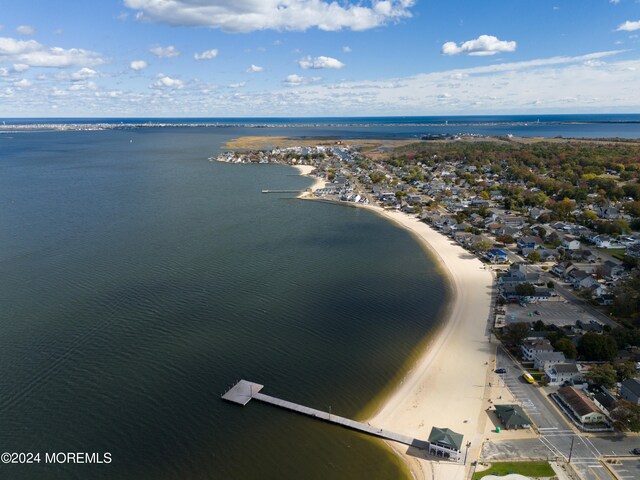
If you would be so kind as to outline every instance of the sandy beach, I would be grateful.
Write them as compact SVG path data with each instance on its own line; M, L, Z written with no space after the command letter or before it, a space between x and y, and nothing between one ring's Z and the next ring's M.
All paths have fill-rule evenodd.
M501 389L488 386L497 380L493 371L495 358L496 340L490 342L489 332L493 286L493 273L476 257L414 216L395 211L385 210L377 206L357 204L368 209L409 231L438 263L439 267L449 282L450 299L440 327L431 337L419 359L401 381L391 392L377 412L366 420L371 424L426 441L433 426L449 428L464 435L464 443L471 442L468 453L467 466L478 457L483 439L489 437L494 426L486 410L490 405L489 398L497 399ZM446 461L437 461L423 452L400 445L388 443L405 460L415 479L464 479L468 471L464 465ZM301 173L308 176L313 169L309 166L295 166ZM317 179L311 190L324 186L324 181ZM311 194L305 193L300 198L308 198Z
M483 439L493 425L485 411L490 404L492 374L496 342L489 342L488 322L491 311L493 275L479 259L413 216L376 207L367 207L411 232L437 261L450 282L451 298L440 329L432 338L419 360L385 401L379 411L369 419L371 424L426 440L433 426L449 428L464 435L464 442L471 442L467 465L478 456ZM391 446L406 459L416 479L465 479L465 466L450 462L436 462L398 445Z
M310 178L314 180L314 184L309 188L310 190L303 192L299 195L299 198L303 198L312 196L312 192L316 190L325 186L325 180L315 176L311 176L311 172L315 170L315 167L308 165L293 165L300 173L300 175Z

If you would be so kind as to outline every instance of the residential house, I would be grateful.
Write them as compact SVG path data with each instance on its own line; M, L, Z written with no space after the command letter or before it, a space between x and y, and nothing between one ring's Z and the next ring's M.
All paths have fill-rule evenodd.
M566 235L563 239L561 245L563 249L568 250L579 250L581 246L580 242L577 238L572 236Z
M593 400L596 405L605 415L610 416L612 411L615 407L617 400L615 396L606 388L602 386L597 386L593 392Z
M548 339L537 339L533 340L529 340L522 343L521 348L522 355L525 360L529 361L533 361L536 354L547 352L553 352L553 348L550 343Z
M627 379L622 382L621 385L620 395L622 399L624 399L636 404L640 405L640 377L637 378Z
M495 411L497 416L504 426L505 430L523 428L529 428L531 425L531 421L519 405L495 405Z
M617 278L623 273L625 269L623 265L617 263L610 260L606 260L601 267L603 273L605 277L612 278Z
M601 234L594 237L593 238L593 242L596 246L598 248L610 248L611 246L611 237L605 234Z
M560 277L563 277L571 271L571 269L575 268L575 267L572 262L568 261L564 261L556 264L551 268L551 273L552 273Z
M543 242L542 238L538 236L521 236L517 241L517 246L519 250L530 249L534 250L542 246Z
M586 424L601 423L606 421L604 414L598 408L591 399L589 399L583 391L571 386L564 386L559 389L557 393L560 400L573 414L582 424Z
M549 369L554 365L564 363L566 362L565 355L561 352L557 352L554 351L550 352L539 352L534 355L534 368L541 371L545 371Z
M498 249L491 249L486 252L485 256L490 263L498 264L502 264L507 263L508 259L508 255L505 251Z
M428 448L429 454L442 457L447 458L456 462L460 460L463 440L463 435L455 432L447 428L432 427L428 440L429 445Z
M595 212L598 216L600 218L608 220L615 220L623 217L618 209L613 207L607 206L599 206Z
M572 363L560 363L552 365L549 369L544 370L550 385L562 385L566 382L572 383L576 383L584 379L576 364Z

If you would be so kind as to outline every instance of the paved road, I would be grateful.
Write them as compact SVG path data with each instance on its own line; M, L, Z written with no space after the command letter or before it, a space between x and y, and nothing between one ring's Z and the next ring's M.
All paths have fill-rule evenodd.
M622 480L630 480L634 479L636 480L640 478L640 459L624 459L618 464L608 464L610 468L614 471L618 478Z
M557 458L568 461L571 456L571 463L579 475L585 480L616 480L600 463L599 458L607 453L601 452L591 439L578 434L570 427L565 418L550 402L541 388L527 383L521 378L522 370L500 346L496 358L496 368L506 368L508 373L502 376L505 386L509 389L540 432L540 437L536 439L524 439L486 442L483 446L482 457L486 459L529 458Z

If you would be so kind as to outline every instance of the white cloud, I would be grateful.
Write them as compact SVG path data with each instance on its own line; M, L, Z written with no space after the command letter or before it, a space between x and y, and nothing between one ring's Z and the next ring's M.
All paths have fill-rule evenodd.
M454 42L447 42L442 47L442 54L447 55L455 55L463 53L474 56L486 56L504 52L512 52L516 50L516 41L500 41L497 37L490 35L482 35L475 39L467 41L459 45Z
M146 61L142 60L135 60L130 62L129 67L133 70L138 71L147 68L148 64Z
M95 70L88 68L85 67L72 74L71 75L71 79L76 80L83 80L96 77L98 74Z
M209 49L211 50L204 51L200 53L195 53L194 56L195 60L207 60L214 59L216 58L218 54L218 50L216 49Z
M19 73L27 70L31 67L29 65L25 64L17 63L19 64L13 64L13 70Z
M157 81L152 85L159 88L172 88L181 89L185 86L183 81L178 79L174 79L168 76L160 74Z
M21 35L34 35L36 31L34 27L26 25L21 25L16 28L16 32Z
M93 90L91 91L97 90L97 86L95 82L91 81L81 81L73 84L69 87L70 92L71 91L78 91Z
M263 71L264 69L264 67L259 66L252 64L251 65L246 71L248 73L258 73Z
M619 26L616 30L617 31L635 31L640 29L640 20L636 21L626 21L620 25Z
M306 77L300 76L296 74L292 74L287 76L285 80L281 83L286 86L299 86L305 84L313 83L321 80L321 77Z
M344 53L348 53L352 52L352 51L351 47L348 46L344 46L343 45L342 50Z
M299 66L303 69L340 69L346 66L337 59L330 57L324 56L314 57L308 56L303 58L298 61Z
M181 52L174 46L171 45L167 47L156 46L151 48L150 51L151 53L160 58L171 58L179 56Z
M106 62L100 55L95 52L77 48L65 49L58 47L47 47L34 40L25 41L7 37L0 37L0 61L11 61L35 67L51 67L62 68L72 66L95 66Z
M247 84L244 82L241 82L237 83L233 83L228 86L231 88L236 89L244 87Z
M620 0L610 0L610 3L616 5L620 3Z
M335 31L344 29L359 30L366 30L405 18L411 17L410 9L414 4L415 0L370 0L365 2L350 0L341 1L317 0L176 0L169 1L157 0L123 0L126 6L137 11L136 19L185 26L195 26L215 28L231 32L248 32L266 29L303 31L312 28L329 31Z
M2 67L1 69L0 67L0 77L4 77L8 76L9 72L7 68Z
M31 82L29 80L25 79L21 79L21 80L14 82L14 86L23 88L31 86Z

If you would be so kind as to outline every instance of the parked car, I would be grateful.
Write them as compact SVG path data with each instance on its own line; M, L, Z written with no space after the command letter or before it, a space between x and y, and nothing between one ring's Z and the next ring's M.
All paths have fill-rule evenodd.
M631 452L636 455L640 455L640 448L634 448Z
M495 373L499 374L503 374L507 373L507 369L505 368L499 368L495 370Z

